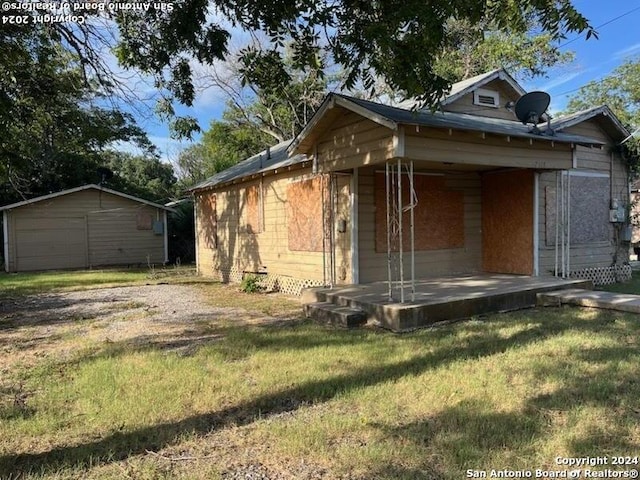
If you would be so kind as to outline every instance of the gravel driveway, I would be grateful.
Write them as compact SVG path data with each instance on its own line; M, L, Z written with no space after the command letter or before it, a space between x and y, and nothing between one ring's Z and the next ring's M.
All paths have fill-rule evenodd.
M3 300L0 304L0 360L11 363L25 361L27 356L63 355L77 349L80 343L87 345L91 342L104 342L118 344L141 344L178 351L188 354L200 345L221 338L226 328L233 326L282 323L283 319L269 316L259 312L250 312L241 308L217 307L208 302L202 290L194 285L166 285L162 284L98 289L70 292L40 294L23 297L17 300Z

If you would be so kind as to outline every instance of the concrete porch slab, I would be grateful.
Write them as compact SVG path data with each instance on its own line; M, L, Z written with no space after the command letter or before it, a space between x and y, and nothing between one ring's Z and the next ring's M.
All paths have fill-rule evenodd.
M400 303L396 300L389 302L387 282L379 282L363 285L340 286L332 289L322 288L315 288L304 290L302 298L303 303L327 302L364 311L367 315L369 321L394 331L404 331L427 326L440 321L463 319L482 314L532 307L536 305L538 293L570 288L591 289L592 285L590 281L578 280L566 280L553 277L536 277L496 274L478 274L480 275L450 276L417 280L415 298L412 302L410 290L405 288L405 303ZM399 293L397 288L394 292L394 298L398 299Z
M634 313L640 313L640 295L625 294L602 291L598 291L579 289L569 289L565 290L542 293L538 294L538 301L540 305L561 305L565 304L579 306L606 309Z

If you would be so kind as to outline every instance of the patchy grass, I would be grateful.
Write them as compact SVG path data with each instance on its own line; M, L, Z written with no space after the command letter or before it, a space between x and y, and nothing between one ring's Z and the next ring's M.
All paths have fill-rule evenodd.
M10 296L18 296L45 292L78 290L129 285L140 285L170 280L176 282L200 281L193 268L182 267L178 268L168 267L154 270L144 269L128 269L124 270L116 269L72 271L53 271L29 273L16 273L10 274L0 273L0 298Z
M631 280L627 282L622 283L618 283L611 285L600 287L601 291L602 290L618 293L623 293L640 295L640 271L633 271Z
M5 368L0 393L0 477L4 478L189 479L223 478L230 471L242 479L252 471L278 478L350 478L463 479L467 470L556 468L555 457L636 455L640 447L640 380L640 324L636 316L596 310L546 308L499 315L402 335L366 329L351 331L329 329L307 322L283 325L237 327L201 319L193 326L216 338L185 353L155 346L77 341L67 355L46 358L34 366ZM278 310L281 297L266 295L231 296L225 286L205 285L210 302ZM0 329L0 346L6 332Z

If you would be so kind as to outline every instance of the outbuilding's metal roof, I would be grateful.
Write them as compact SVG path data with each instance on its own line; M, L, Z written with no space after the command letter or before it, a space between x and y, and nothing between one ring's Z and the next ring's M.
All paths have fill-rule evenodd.
M0 211L9 210L35 203L81 191L90 189L94 189L141 203L157 208L168 211L175 212L175 210L167 206L156 203L146 200L124 193L116 191L100 185L91 184L81 186L45 195L22 201L0 207Z

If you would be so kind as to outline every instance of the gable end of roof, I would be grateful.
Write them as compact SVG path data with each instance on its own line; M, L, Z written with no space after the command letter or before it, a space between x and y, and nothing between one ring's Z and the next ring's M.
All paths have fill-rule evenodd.
M442 105L447 105L470 93L475 89L480 88L494 80L498 79L504 81L520 96L524 95L526 92L522 86L504 69L500 68L453 84L450 93L439 103Z
M95 184L89 184L69 189L41 196L7 205L3 206L0 206L0 211L9 210L32 204L85 190L93 189L101 191L134 201L148 205L153 207L162 209L167 211L174 212L174 209L166 206L149 201L124 193L120 192Z
M595 107L557 118L550 123L553 130L560 131L601 116L609 120L619 134L619 138L627 138L630 133L620 121L613 111L606 105L600 105L602 106Z

